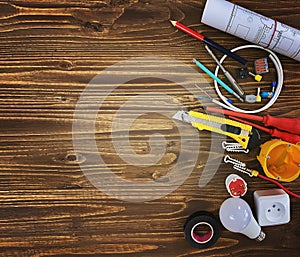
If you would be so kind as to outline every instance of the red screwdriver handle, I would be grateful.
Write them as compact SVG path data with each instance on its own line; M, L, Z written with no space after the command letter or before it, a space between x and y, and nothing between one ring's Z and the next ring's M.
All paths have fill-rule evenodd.
M300 142L300 136L298 135L289 133L275 129L272 129L270 132L271 136L281 139L284 141L294 144L296 144Z
M253 120L261 122L267 127L273 127L280 130L283 130L296 135L300 134L300 119L296 118L282 118L274 117L270 115L262 116L240 113L228 110L224 110L212 107L206 107L205 110L212 112L222 113L224 114L242 118Z
M281 118L273 117L269 115L267 115L263 117L263 122L265 126L269 126L292 133L297 135L300 134L300 120L296 118Z

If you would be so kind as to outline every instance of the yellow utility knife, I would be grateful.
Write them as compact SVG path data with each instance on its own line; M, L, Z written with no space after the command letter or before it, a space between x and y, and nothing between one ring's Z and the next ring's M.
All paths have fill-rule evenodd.
M203 113L192 111L187 112L185 111L178 111L172 118L189 123L191 123L193 127L195 127L199 130L206 130L214 132L228 136L232 138L238 142L244 149L256 147L259 143L260 137L257 130L253 130L252 126L245 124L229 119L221 117L209 115ZM251 135L255 134L254 138L251 141Z

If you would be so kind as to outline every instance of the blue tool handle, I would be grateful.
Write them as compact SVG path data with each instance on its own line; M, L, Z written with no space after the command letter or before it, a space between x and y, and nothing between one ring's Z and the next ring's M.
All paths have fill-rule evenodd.
M234 92L233 90L220 79L216 76L200 62L198 60L194 59L193 61L194 61L196 65L211 77L215 80L226 90L231 94L235 93Z
M235 60L239 62L244 65L248 64L247 63L247 60L225 48L212 40L204 36L203 41L204 42L217 50L225 54Z

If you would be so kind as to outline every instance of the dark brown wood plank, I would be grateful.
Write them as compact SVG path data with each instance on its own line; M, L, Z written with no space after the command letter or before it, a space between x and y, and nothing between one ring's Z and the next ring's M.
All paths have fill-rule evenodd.
M161 56L182 62L193 68L191 61L196 56L213 71L215 65L200 43L176 30L169 24L168 19L180 20L228 48L233 48L246 42L199 23L205 0L169 1L158 0L144 1L131 0L73 1L35 0L0 1L0 227L0 256L207 256L299 256L299 244L300 205L298 200L291 198L291 223L284 225L263 228L267 235L266 239L260 243L222 229L221 237L214 247L203 250L192 249L184 240L183 227L187 217L196 211L205 210L217 215L220 205L228 195L224 185L225 178L233 170L226 164L217 165L224 153L213 149L214 163L206 164L211 148L211 134L207 132L197 132L190 126L184 125L189 146L187 157L196 154L190 150L197 146L194 136L200 136L200 152L196 165L187 158L182 168L195 167L187 180L175 191L160 199L142 203L125 202L114 198L95 188L81 170L79 164L91 172L107 172L107 168L88 163L86 154L78 154L74 149L72 139L72 128L74 111L80 95L91 79L114 64L135 57ZM171 82L153 78L131 81L119 87L105 100L102 111L98 114L95 132L98 149L109 168L122 178L134 181L157 181L174 167L180 151L180 136L176 125L172 120L157 114L145 114L132 125L130 136L130 143L135 152L142 155L150 152L149 138L155 133L161 133L166 139L166 153L156 165L140 168L129 164L121 159L112 143L111 126L114 116L120 107L133 96L149 92L164 93L173 97L174 105L166 104L156 110L175 112L178 104L188 108L197 108L200 103L191 98L183 87ZM275 105L267 112L281 117L299 117L299 63L280 55L285 75L285 87ZM292 0L249 1L235 0L233 2L295 27L299 27L299 2ZM253 191L274 188L270 183L240 175L248 181L249 191L245 198L253 208ZM137 107L143 105L144 110L154 110L162 99L143 96L129 107L128 114L133 113ZM247 155L232 155L261 171L260 164L255 160L260 149L254 149ZM205 187L199 188L198 183L206 165L209 171L217 173ZM87 119L94 107L96 96L85 103ZM299 194L299 179L285 185ZM255 92L257 84L249 80L245 85L248 93ZM209 77L202 75L208 82L204 89L213 93L212 83ZM228 59L225 63L233 70L238 64ZM124 138L117 135L114 139L119 144L124 143ZM244 52L245 58L254 59L253 52ZM269 136L263 133L262 142L269 140ZM137 196L147 190L136 191ZM140 64L132 64L138 70ZM81 138L86 138L88 134L83 133ZM94 157L99 152L90 152ZM104 93L108 87L97 93Z

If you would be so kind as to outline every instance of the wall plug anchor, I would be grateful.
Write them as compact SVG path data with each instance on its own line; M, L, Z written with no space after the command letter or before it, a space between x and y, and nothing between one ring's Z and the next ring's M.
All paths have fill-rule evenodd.
M234 169L243 173L251 177L253 177L253 173L252 170L249 169L245 167L237 165L233 165L233 169Z
M246 167L246 164L236 159L232 158L228 155L227 154L224 158L224 162L226 163L230 163L234 165L235 166Z
M233 164L233 169L234 169L243 173L246 174L251 177L256 176L258 175L254 175L259 173L246 167L246 164L236 159L232 158L228 155L227 154L224 158L224 162Z
M249 153L249 149L245 149L238 143L232 143L224 141L222 143L222 148L228 152L238 152Z

